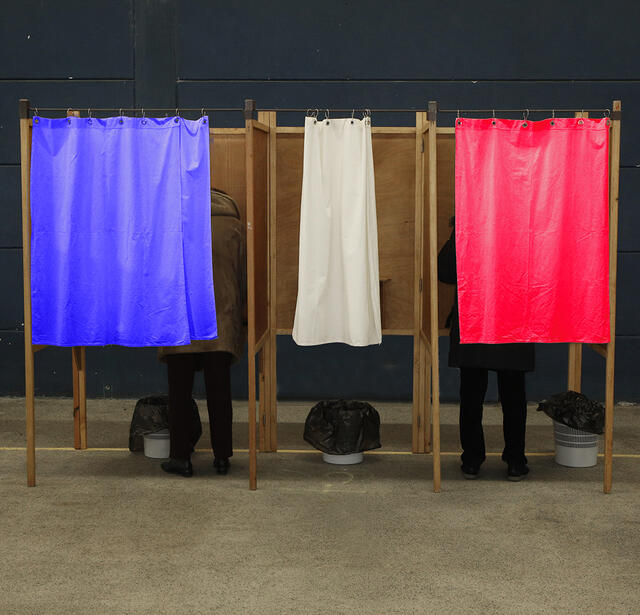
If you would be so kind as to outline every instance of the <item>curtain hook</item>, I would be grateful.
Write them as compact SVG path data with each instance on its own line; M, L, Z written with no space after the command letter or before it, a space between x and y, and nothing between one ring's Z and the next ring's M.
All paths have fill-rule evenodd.
M72 108L68 108L67 111L67 115L68 117L71 112L72 114Z
M125 114L123 114L123 110L121 107L119 110L119 114L121 117Z
M88 108L87 112L88 114L88 118L92 118L92 115L91 108Z
M201 110L201 117L204 117L205 115L205 110L204 106Z
M496 116L495 113L495 109L493 109L492 114L492 115L495 120Z
M36 107L34 107L35 115L37 116L39 115L38 108Z
M351 118L353 121L355 113L355 109L352 109L352 113Z
M552 119L555 119L555 109L552 109Z
M179 108L176 108L175 111L175 115L178 116L179 116Z
M459 120L460 116L460 111L458 108L457 113L457 117Z
M143 107L141 110L143 120L146 116L145 115L145 111Z
M329 113L329 109L325 109L324 112L325 110L325 119L328 120L330 119Z
M611 113L610 109L606 109L604 110L605 114L605 117L610 118L611 114Z
M529 110L528 108L524 111L523 115L523 119L526 121L528 118L529 114Z

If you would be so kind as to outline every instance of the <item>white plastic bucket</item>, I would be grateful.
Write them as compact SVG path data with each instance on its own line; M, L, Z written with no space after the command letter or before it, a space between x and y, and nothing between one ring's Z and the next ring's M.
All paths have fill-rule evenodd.
M555 457L555 461L560 465L571 467L590 467L595 466L597 462L598 446L598 435L571 428L554 420L554 431L556 452Z
M160 459L165 459L170 457L170 438L168 428L157 432L146 434L144 436L144 453L146 457Z
M338 465L348 465L357 464L362 462L364 458L364 454L362 452L358 453L348 454L343 455L323 453L323 460L327 463Z

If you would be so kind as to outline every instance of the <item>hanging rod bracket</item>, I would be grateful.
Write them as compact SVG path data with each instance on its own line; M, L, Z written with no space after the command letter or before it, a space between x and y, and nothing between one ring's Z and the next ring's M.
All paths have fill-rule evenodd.
M243 110L245 120L249 120L254 118L255 108L256 110L256 104L255 100L251 99L245 99L244 104L244 112Z
M428 105L427 118L429 122L435 122L437 118L437 115L438 105L437 101L429 101Z
M29 119L29 112L30 108L29 99L19 99L19 115L20 119Z

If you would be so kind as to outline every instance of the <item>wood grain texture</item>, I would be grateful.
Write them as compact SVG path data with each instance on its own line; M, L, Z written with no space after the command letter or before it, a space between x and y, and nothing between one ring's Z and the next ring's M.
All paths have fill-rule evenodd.
M227 193L237 202L240 212L242 222L246 223L246 188L245 129L238 133L236 129L210 129L210 152L211 186Z

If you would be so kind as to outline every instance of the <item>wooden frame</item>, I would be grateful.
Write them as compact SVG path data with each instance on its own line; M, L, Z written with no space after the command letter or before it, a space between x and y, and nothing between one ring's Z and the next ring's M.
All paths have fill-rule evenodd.
M433 484L435 492L441 490L438 337L447 333L443 325L453 300L453 290L437 283L437 253L448 237L448 221L454 206L454 157L455 129L437 127L437 102L429 102L429 113L417 112L414 127L372 127L380 236L380 264L383 329L384 335L411 335L413 339L413 453L428 453L433 442ZM247 230L250 489L257 488L257 462L256 411L259 396L259 444L262 451L277 451L277 335L290 335L297 291L297 254L302 165L303 127L278 127L276 111L259 112L257 121L251 118L256 103L247 100L244 128L210 128L210 138L216 138L210 162L216 186L236 198ZM20 112L25 359L25 391L27 434L27 485L36 486L34 355L45 346L32 345L30 233L30 181L31 125L28 100L21 99ZM621 101L613 101L610 140L610 280L611 342L591 347L606 360L606 397L604 493L612 491L612 464L615 358L615 330ZM87 449L86 374L86 348L75 346L72 350L74 430L74 444L76 449ZM569 344L568 388L581 390L582 344Z
M304 127L278 126L276 111L258 113L258 121L247 119L247 211L254 210L247 216L249 324L249 369L250 489L257 488L255 417L259 397L259 444L262 451L277 452L277 356L276 347L277 335L291 335L297 294L299 221L302 177ZM415 126L372 128L378 218L382 324L383 335L409 335L413 337L413 397L412 450L415 454L429 452L432 438L434 461L434 490L440 490L439 407L438 402L437 331L431 318L434 297L428 297L431 279L437 270L437 251L426 246L435 245L428 232L433 213L425 214L426 201L425 184L426 163L425 138L429 131L425 112L417 112ZM257 287L261 280L256 271L261 258L268 264L267 305L257 299L265 292ZM256 173L268 168L267 188L263 179L259 181L268 196L268 203L259 202ZM251 322L262 309L268 314L268 331L263 335L263 325ZM259 132L268 136L268 145L262 144L258 155L255 140ZM258 392L256 388L255 354L259 359ZM255 224L258 218L267 221L267 231ZM261 240L258 250L257 233L268 236L268 241ZM246 101L245 108L255 109L254 101ZM436 330L435 343L430 343ZM406 241L409 233L413 241Z
M609 249L610 319L611 341L607 344L591 345L594 351L606 359L605 430L604 472L603 487L604 493L610 493L612 486L612 462L614 400L615 326L618 229L618 204L619 188L621 101L615 100L612 106L613 111L610 122L609 165L610 170L609 211ZM454 213L454 154L455 128L436 128L437 142L433 149L434 154L443 162L436 167L437 181L436 194L431 198L438 199L437 212L438 250L442 247L449 235L448 220ZM582 344L568 344L569 349L568 370L568 389L579 392L581 388L582 358ZM444 321L453 303L453 289L440 283L435 294L440 297L439 314L441 334L449 334L444 328ZM437 311L439 305L435 301L431 307ZM576 113L577 118L588 114ZM430 164L436 165L430 155ZM437 104L433 103L434 111ZM431 182L430 189L434 187Z
M34 354L47 346L32 344L31 281L31 265L30 242L31 231L30 200L31 134L32 122L29 118L30 113L29 100L21 99L19 105L20 125L22 205L23 272L24 296L25 376L26 427L27 439L27 485L31 487L36 485L35 424L35 377ZM247 218L247 171L245 158L247 127L237 128L216 128L210 123L209 133L212 141L210 161L212 176L216 178L216 186L228 193L237 201L243 223ZM79 450L87 449L86 357L86 348L74 346L71 350L72 368L74 433L74 447ZM70 110L67 114L79 116L79 112Z

